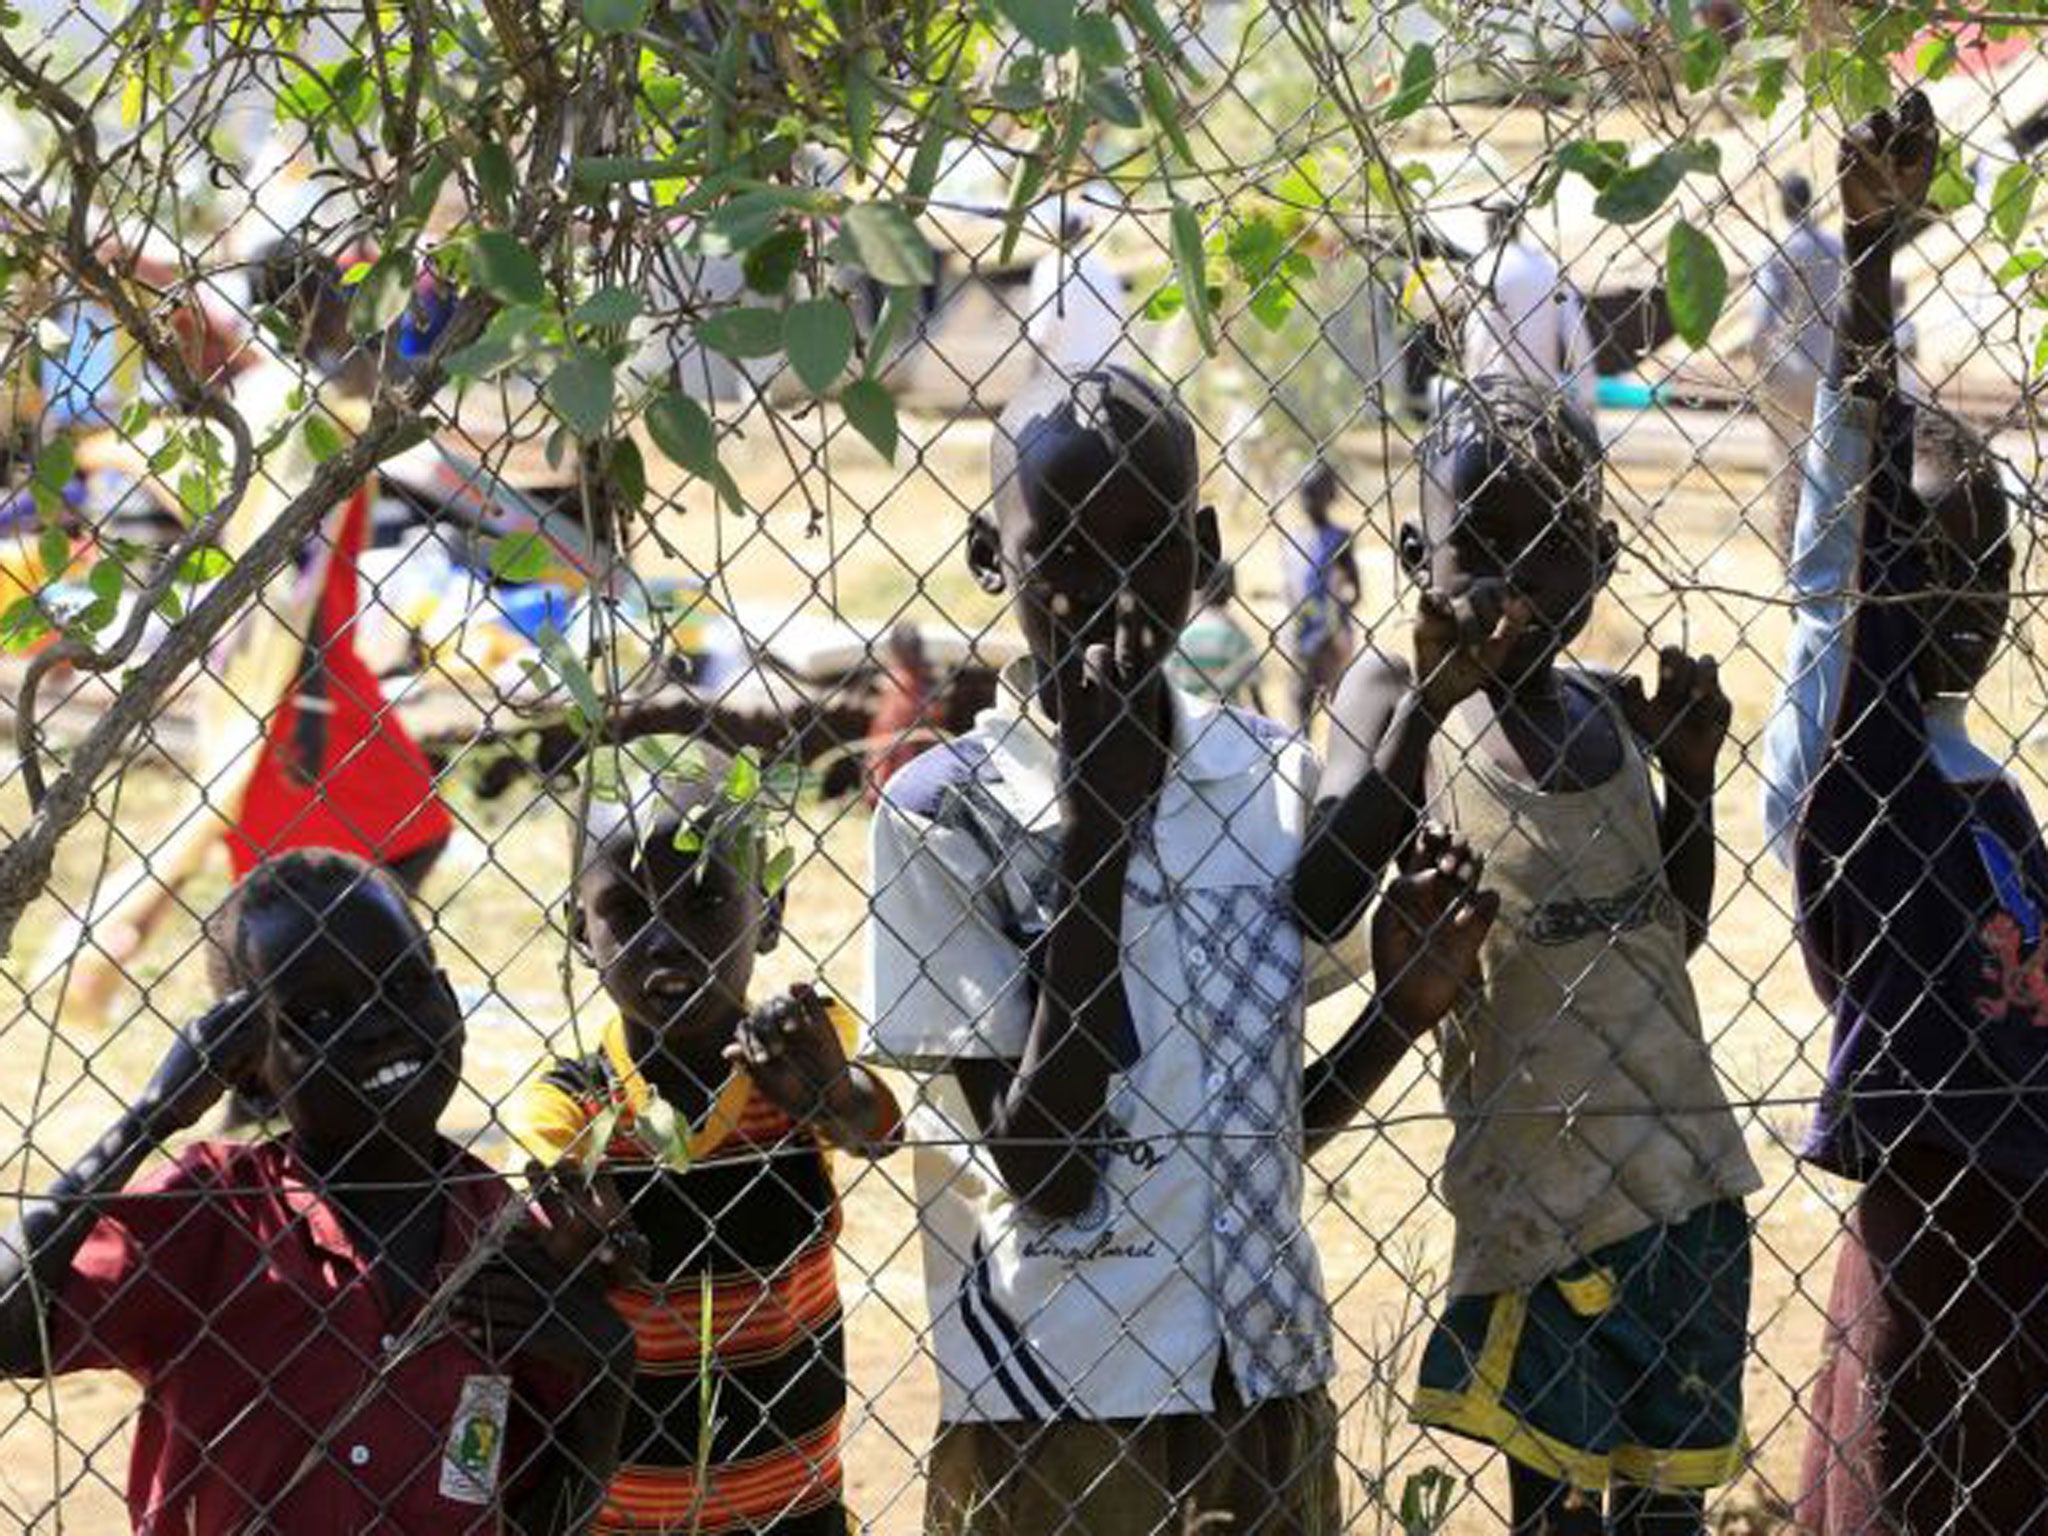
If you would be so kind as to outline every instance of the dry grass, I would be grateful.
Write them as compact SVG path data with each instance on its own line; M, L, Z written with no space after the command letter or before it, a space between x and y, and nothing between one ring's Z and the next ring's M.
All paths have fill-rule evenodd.
M1758 439L1750 423L1711 418L1687 426L1723 436L1707 454L1715 468L1686 467L1673 428L1643 419L1620 436L1610 498L1634 545L1584 649L1588 659L1623 666L1652 637L1720 653L1737 720L1720 807L1720 911L1696 974L1722 1072L1743 1098L1796 1100L1814 1090L1827 1034L1790 941L1786 879L1761 854L1754 756L1786 634L1782 608L1713 596L1674 597L1639 553L1720 586L1776 593L1776 565L1760 538L1739 525L1741 503L1756 492ZM1449 1529L1501 1530L1505 1477L1469 1448L1412 1431L1398 1413L1432 1276L1444 1270L1450 1230L1430 1184L1446 1138L1425 1061L1374 1104L1375 1119L1334 1145L1312 1170L1313 1222L1343 1337L1340 1383L1347 1451L1396 1492L1407 1475L1438 1463L1472 1476ZM812 536L788 478L757 467L746 483L763 519L720 517L697 496L673 527L680 557L701 569L721 568L738 596L885 619L904 607L978 627L997 613L959 569L960 506L986 483L979 428L953 422L924 457L912 422L901 475L838 449L829 531ZM450 1117L458 1130L481 1130L546 1042L569 1026L558 973L563 948L553 909L568 868L562 814L543 800L478 806L457 794L469 833L430 884L443 957L461 987L490 993L471 1040L467 1090ZM853 1505L882 1533L914 1532L922 1499L915 1461L933 1426L932 1367L917 1348L923 1313L908 1159L844 1170L848 1217L842 1267L854 1395L845 1444ZM1790 1490L1805 1429L1797 1397L1814 1363L1828 1263L1845 1191L1788 1156L1807 1114L1796 1104L1745 1111L1745 1129L1762 1169L1748 1418L1755 1465L1726 1508L1760 1532L1772 1497ZM49 1031L44 995L0 1027L1 1107L20 1138L7 1177L35 1186L82 1146L147 1074L173 1020L188 1017L204 992L192 921L164 934L127 1023L105 1034ZM77 1534L120 1530L130 1388L112 1377L83 1377L59 1385L54 1437L44 1390L19 1389L0 1425L0 1525L53 1530L52 1479L67 1488L62 1525ZM808 806L800 841L816 851L795 881L788 942L765 963L764 989L819 974L842 995L860 996L865 815L840 805ZM1267 615L1277 612L1280 537L1257 506L1222 498L1247 602ZM1396 587L1384 537L1391 509L1413 502L1404 471L1390 492L1364 472L1368 614L1394 644ZM2035 725L2041 693L2016 665L1984 690L1994 709L1986 740L2011 741ZM117 823L130 831L160 823L172 798L165 775L140 770L121 789ZM81 833L66 848L55 889L74 897L90 879L105 828ZM1317 1010L1316 1035L1338 1028L1360 1000L1356 993ZM26 954L56 909L47 902L23 929ZM202 909L221 894L219 874L189 896ZM0 813L0 832L22 814L16 799Z

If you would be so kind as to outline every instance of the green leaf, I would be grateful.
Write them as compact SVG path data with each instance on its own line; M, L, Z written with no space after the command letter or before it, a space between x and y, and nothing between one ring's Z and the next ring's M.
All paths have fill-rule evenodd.
M399 205L399 221L417 225L425 223L431 216L452 165L448 155L440 150L434 150L407 185ZM509 171L509 158L505 164Z
M2030 276L2048 264L2048 253L2038 249L2029 249L2016 252L1998 269L1994 279L2002 284Z
M1176 270L1189 313L1205 353L1215 355L1217 347L1208 298L1206 271L1206 256L1200 222L1195 210L1177 197L1173 201L1170 219L1171 246Z
M784 317L783 338L785 351L798 377L813 394L824 394L835 384L852 356L856 335L854 322L843 300L827 297L793 304Z
M650 8L650 0L582 0L583 23L592 31L605 36L618 35L636 30L646 21Z
M1782 102L1790 77L1790 60L1780 57L1763 59L1757 66L1755 80L1749 93L1749 99L1752 109L1759 117L1767 119L1774 115Z
M551 622L542 622L536 634L536 645L548 670L566 689L585 726L594 726L602 722L604 713L598 692L583 661Z
M1018 164L1006 204L1004 230L998 252L998 264L1006 264L1012 260L1022 232L1023 221L1046 179L1049 156L1055 143L1049 128L1039 136L1031 151Z
M116 603L122 594L127 577L126 564L117 558L102 559L94 565L88 574L87 585L97 599L109 603Z
M700 478L708 478L718 464L715 432L709 417L696 401L679 392L671 390L662 393L648 406L644 418L650 435L658 449L675 464Z
M1384 115L1389 122L1404 119L1426 105L1435 85L1437 74L1437 63L1434 51L1428 44L1419 42L1410 46L1404 57L1397 89L1385 106Z
M541 305L547 297L539 262L525 244L505 232L487 231L476 235L471 248L471 266L476 280L492 295L507 304Z
M995 7L1029 43L1047 54L1058 55L1068 51L1075 42L1075 0L995 0Z
M1097 13L1088 13L1076 17L1074 29L1075 47L1082 62L1091 68L1100 70L1117 68L1126 61L1127 52L1119 29L1110 17Z
M1122 8L1155 51L1169 63L1178 67L1191 78L1197 78L1196 72L1186 59L1177 40L1153 0L1122 0Z
M304 420L302 434L308 453L316 464L323 463L345 450L346 442L340 430L317 409Z
M1147 59L1141 64L1140 79L1146 105L1154 126L1183 164L1192 165L1195 158L1182 122L1182 104L1166 72L1153 60Z
M1087 83L1083 91L1083 102L1097 118L1118 127L1137 128L1143 125L1144 117L1137 103L1119 83L1106 77L1097 77Z
M74 477L76 470L75 450L69 438L58 437L45 446L35 465L33 476L33 484L53 493L61 493Z
M599 327L629 325L641 312L640 296L628 288L613 286L601 289L580 303L570 316L572 323Z
M42 529L38 538L38 557L44 582L49 583L62 577L71 562L71 540L61 527L51 524Z
M876 380L864 378L848 386L839 396L839 403L847 421L886 460L893 464L898 441L898 426L895 402L883 385Z
M1623 141L1579 140L1562 145L1556 153L1555 162L1560 171L1580 175L1598 191L1603 189L1620 173L1626 169L1629 157L1629 146Z
M750 750L743 749L733 757L722 788L723 797L738 805L750 805L760 793L761 779L758 761Z
M32 596L23 596L10 605L0 617L0 648L12 652L24 650L38 640L54 632L47 616Z
M874 377L887 359L896 335L920 302L919 289L905 286L889 289L879 317L869 338L864 373L869 377Z
M1988 218L1990 225L2008 247L2015 246L2023 232L2038 190L2038 176L2031 163L2020 161L2006 168L1997 179L1993 190Z
M1916 54L1915 67L1922 78L1930 82L1941 80L1951 73L1959 60L1959 47L1953 33L1944 33L1925 42Z
M700 322L696 329L697 338L706 348L736 359L751 359L772 356L782 348L782 317L775 309L743 306L725 309Z
M736 514L745 511L745 502L735 481L717 458L715 432L708 416L697 402L677 391L665 391L649 405L644 416L651 439L664 455L691 474L712 484L723 502Z
M767 863L762 876L763 892L771 898L779 894L787 884L795 866L796 856L794 848L784 845L777 850Z
M873 80L863 59L855 59L848 64L844 80L844 96L848 151L855 167L864 174L872 158L873 136L875 120L875 94Z
M779 296L786 290L802 259L806 248L806 232L800 227L788 226L776 230L750 247L743 258L742 269L747 286L754 292L769 296Z
M1713 240L1682 219L1674 225L1667 239L1665 266L1667 303L1676 332L1694 348L1705 347L1726 303L1729 281L1723 260Z
M915 222L901 207L888 203L863 203L848 209L844 217L844 231L860 264L872 277L888 286L930 283L935 271L932 249Z
M488 563L491 576L502 581L520 583L537 581L545 575L550 563L550 552L546 542L537 532L523 531L500 538L491 546Z
M359 334L370 334L384 331L398 319L411 299L414 276L410 252L394 248L380 256L359 281L350 302L351 324Z
M1684 143L1665 150L1641 166L1631 167L1616 174L1601 191L1594 208L1595 214L1609 222L1625 224L1639 222L1656 214L1689 172L1716 170L1719 162L1718 148L1710 143Z
M508 221L516 185L516 175L509 151L500 143L494 140L482 144L472 162L472 167L487 208L500 221Z
M1692 0L1666 0L1665 10L1672 37L1682 42L1697 33Z
M188 586L195 586L218 578L232 568L233 560L225 551L213 546L203 546L187 555L179 571L178 580Z
M558 365L544 387L545 399L564 423L581 438L592 439L601 436L609 420L614 394L614 371L612 363L600 353L579 348Z
M915 217L923 212L943 165L944 154L950 139L955 109L955 93L951 82L924 113L921 137L905 178L903 201L906 212Z
M644 461L637 443L629 436L621 436L612 440L608 446L606 457L606 471L618 496L625 506L637 514L644 505L647 487Z
M1696 30L1684 40L1681 50L1682 73L1687 89L1704 92L1719 76L1728 56L1727 46L1717 28L1705 27Z
M1976 185L1964 168L1960 140L1944 138L1938 155L1936 171L1929 188L1928 204L1937 211L1946 214L1953 213L1974 203L1976 194Z

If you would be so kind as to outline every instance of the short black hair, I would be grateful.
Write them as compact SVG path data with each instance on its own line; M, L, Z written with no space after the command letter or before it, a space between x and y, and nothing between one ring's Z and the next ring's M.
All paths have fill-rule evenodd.
M1914 413L1913 458L1915 475L1924 473L1940 481L1946 488L1971 482L1980 495L1995 495L2002 510L2009 501L1996 456L1984 436L1955 413L1928 402L1916 402Z
M1318 456L1304 474L1299 486L1299 492L1303 498L1334 499L1342 487L1342 480L1335 468L1327 458Z
M1805 218L1811 209L1814 198L1812 185L1804 175L1796 172L1785 175L1779 183L1782 210L1786 218L1796 221Z
M390 873L352 854L335 849L307 848L287 851L262 862L245 875L204 924L209 982L220 997L255 988L260 980L248 946L251 916L269 911L292 910L319 923L350 897L366 889L380 889L391 896L423 939L426 934L404 890Z
M1067 383L1050 378L1027 390L1004 411L990 452L996 512L1031 508L1050 491L1070 510L1098 494L1129 496L1154 506L1161 520L1194 515L1200 491L1200 466L1193 424L1173 396L1159 384L1125 367L1106 364Z
M251 279L251 297L256 310L274 310L294 327L303 327L322 304L341 301L340 273L333 259L296 238L287 236L266 246L256 259Z
M1597 523L1604 495L1603 456L1597 432L1584 413L1552 389L1544 389L1514 376L1485 375L1454 393L1424 439L1421 461L1425 476L1447 473L1455 499L1461 503L1494 478L1504 476L1523 479L1556 510L1572 510Z

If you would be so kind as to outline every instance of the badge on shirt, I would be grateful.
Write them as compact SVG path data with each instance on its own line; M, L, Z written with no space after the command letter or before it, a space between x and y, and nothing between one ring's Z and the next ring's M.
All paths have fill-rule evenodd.
M490 1503L495 1494L510 1399L510 1379L499 1375L472 1375L465 1379L444 1450L439 1486L441 1495L457 1502L475 1505Z

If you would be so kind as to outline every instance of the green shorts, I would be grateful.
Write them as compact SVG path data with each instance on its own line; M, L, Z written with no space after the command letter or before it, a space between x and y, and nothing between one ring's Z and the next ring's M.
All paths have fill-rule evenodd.
M1538 1472L1593 1491L1617 1481L1664 1489L1707 1488L1733 1480L1743 1462L1742 1388L1751 1274L1748 1219L1739 1200L1705 1206L1681 1222L1636 1233L1528 1290L1453 1298L1425 1348L1413 1418L1487 1442Z

